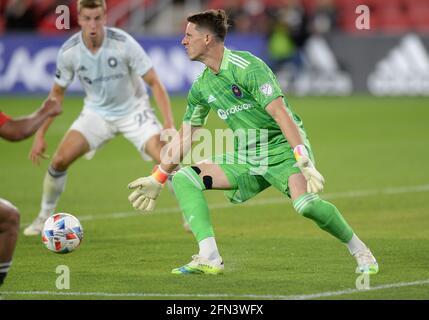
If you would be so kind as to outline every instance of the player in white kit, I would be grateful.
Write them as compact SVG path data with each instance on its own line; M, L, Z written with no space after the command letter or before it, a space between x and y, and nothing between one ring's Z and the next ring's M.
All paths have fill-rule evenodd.
M40 235L44 222L54 211L60 196L64 190L68 167L81 156L86 154L88 158L92 157L97 149L118 134L123 134L125 138L132 142L145 160L153 159L156 163L160 163L160 154L163 143L160 139L161 129L175 128L168 94L158 77L148 56L135 39L122 30L106 27L106 7L105 0L78 0L79 23L81 30L64 43L58 54L55 81L49 96L63 102L66 89L77 75L86 94L82 111L65 135L54 155L44 179L41 209L37 218L24 231L25 235ZM29 158L36 164L45 157L46 144L44 136L54 118L49 118L37 132ZM144 82L150 87L164 120L162 127L153 112Z

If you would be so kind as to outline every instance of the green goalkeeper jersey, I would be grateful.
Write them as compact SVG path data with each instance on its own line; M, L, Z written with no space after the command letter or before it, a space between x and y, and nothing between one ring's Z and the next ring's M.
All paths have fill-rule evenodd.
M246 163L250 164L256 159L267 157L270 165L281 162L294 155L291 148L277 123L265 109L267 105L278 97L282 97L288 112L300 129L305 140L305 135L300 118L292 112L289 105L284 97L277 80L271 69L260 59L249 52L225 49L219 73L215 74L207 67L195 80L188 95L187 108L184 118L184 122L196 126L204 126L211 108L221 119L223 119L236 135L234 142L235 154L246 156Z

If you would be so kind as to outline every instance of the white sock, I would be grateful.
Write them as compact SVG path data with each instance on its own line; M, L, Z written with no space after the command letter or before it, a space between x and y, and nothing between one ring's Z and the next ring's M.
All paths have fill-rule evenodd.
M353 233L353 236L351 240L346 244L351 255L355 255L358 252L367 248L365 244L358 238L356 234Z
M215 260L220 260L221 258L217 247L216 242L214 237L208 237L199 242L199 255L207 259L212 261Z
M39 215L41 217L47 218L53 213L56 207L60 197L65 188L66 178L67 178L66 171L62 172L57 171L51 167L49 167L44 179L43 186L43 192L41 205L41 209Z

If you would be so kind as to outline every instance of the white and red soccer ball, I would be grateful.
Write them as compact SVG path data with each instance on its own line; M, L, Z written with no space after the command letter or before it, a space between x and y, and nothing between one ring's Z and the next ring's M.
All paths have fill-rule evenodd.
M76 249L80 244L83 238L83 229L78 219L72 215L67 213L56 213L48 218L45 222L42 234L42 240L48 249L56 253L69 253Z

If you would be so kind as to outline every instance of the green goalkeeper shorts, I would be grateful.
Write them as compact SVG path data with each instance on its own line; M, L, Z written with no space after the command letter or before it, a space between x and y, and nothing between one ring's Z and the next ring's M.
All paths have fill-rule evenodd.
M290 176L297 173L300 173L300 169L294 166L296 162L292 149L289 147L282 151L282 155L273 156L268 165L263 168L247 163L239 163L236 158L235 154L230 153L214 156L211 163L218 164L226 176L231 185L238 187L235 189L225 191L225 196L233 203L241 203L253 197L267 188L272 186L289 197L290 197L288 182ZM306 146L312 159L313 157L310 145L306 143ZM260 174L254 173L260 170Z

